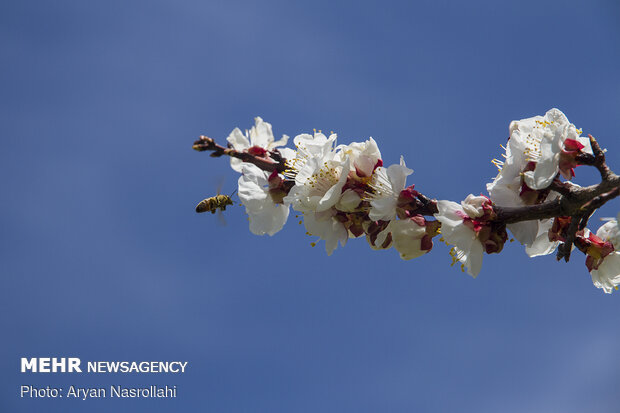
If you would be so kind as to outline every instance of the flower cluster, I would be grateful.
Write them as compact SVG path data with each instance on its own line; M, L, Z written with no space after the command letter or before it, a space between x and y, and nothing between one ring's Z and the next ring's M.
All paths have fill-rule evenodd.
M365 237L372 249L386 249L394 247L405 260L418 257L430 251L433 246L432 238L438 234L439 223L434 220L427 220L421 212L424 207L413 185L406 187L406 179L413 171L407 167L402 159L399 164L384 167L380 151L374 139L338 146L336 134L326 135L319 131L312 134L300 134L294 138L295 150L280 147L287 141L287 136L275 142L271 125L256 117L256 125L245 135L235 128L227 140L236 151L246 151L260 157L268 157L275 151L286 160L286 169L281 173L276 172L268 173L251 164L239 164L238 159L231 159L231 166L242 174L239 180L239 196L249 216L251 232L260 235L272 235L279 231L287 220L290 207L300 213L308 235L315 236L324 241L327 254L331 255L340 243L343 247L350 238Z
M594 147L599 155L603 153L593 138L585 138L559 109L551 109L544 115L511 122L503 160L492 160L500 172L487 186L488 195L469 195L460 203L428 198L406 182L412 171L401 156L400 162L386 167L374 138L345 145L338 145L336 134L325 135L321 131L297 135L293 140L296 149L287 148L288 135L276 141L270 124L257 117L254 126L244 133L236 127L228 138L228 149L216 146L212 140L198 141L198 150L218 150L214 156L231 155L231 168L241 173L238 183L240 198L249 216L251 233L273 235L284 227L291 208L300 214L308 234L324 241L327 254L331 255L338 245L344 246L350 238L364 237L373 250L395 248L402 259L407 260L425 255L433 248L433 238L440 234L440 239L449 245L453 264L460 263L462 270L475 277L481 271L483 254L500 253L509 237L508 232L525 247L525 252L531 257L550 254L562 245L569 250L573 245L586 254L586 264L595 286L608 293L620 284L620 232L617 219L611 219L594 234L584 227L592 212L576 208L581 215L540 214L530 219L500 219L500 211L544 207L558 202L566 192L581 189L571 182L577 166L585 159L597 167ZM607 194L609 200L619 194L616 188Z
M565 115L557 109L551 109L545 115L511 122L509 129L510 135L506 148L503 161L497 160L492 161L499 169L498 176L486 186L491 199L496 205L513 207L539 204L557 197L557 193L552 191L550 187L554 180L559 179L558 173L569 181L575 175L574 169L577 165L576 156L582 153L593 153L588 139L579 136L581 131L568 121ZM525 246L527 254L531 257L553 253L560 241L549 238L548 233L552 226L552 219L517 222L507 226L517 240Z

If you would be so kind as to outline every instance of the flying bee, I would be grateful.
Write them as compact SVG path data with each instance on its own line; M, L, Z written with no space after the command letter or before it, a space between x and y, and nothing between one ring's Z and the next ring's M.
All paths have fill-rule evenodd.
M222 211L226 211L226 206L230 205L234 205L231 196L218 194L218 195L205 199L198 203L195 209L197 213L203 213L209 211L213 214L218 210Z
M217 190L217 195L205 199L200 202L196 205L195 210L198 213L210 212L213 214L215 214L217 210L218 220L221 225L226 225L226 221L222 212L225 211L228 205L234 205L232 198L237 191L237 188L231 195L222 195L221 191L223 183L223 177L219 182Z

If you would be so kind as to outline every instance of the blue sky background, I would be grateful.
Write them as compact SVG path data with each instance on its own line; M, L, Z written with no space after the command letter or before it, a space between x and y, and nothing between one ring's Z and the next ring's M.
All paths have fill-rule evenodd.
M511 121L561 108L572 122L600 139L615 170L620 170L620 4L610 1L419 1L415 2L165 1L7 1L0 3L1 89L0 109L2 198L0 220L0 410L10 412L46 411L371 412L616 412L620 401L620 295L607 296L593 287L580 253L567 265L550 257L529 259L515 242L500 255L485 256L482 272L476 281L452 267L446 246L438 245L432 254L404 263L395 251L373 252L359 239L329 257L311 241L293 219L276 237L256 237L249 232L242 207L226 211L228 226L220 227L215 217L194 214L195 203L216 192L218 179L225 178L224 192L233 192L237 177L225 161L191 151L191 143L202 133L222 141L234 127L249 128L257 115L272 123L276 134L294 135L316 129L338 132L341 144L374 136L388 165L403 155L415 172L408 181L430 197L458 200L481 191L496 172L489 160L499 155ZM183 375L20 375L19 357L76 356L84 360L187 360L188 372ZM177 400L24 400L17 397L20 383L39 386L178 385ZM596 174L580 169L577 183L595 183ZM616 200L597 216L614 216L620 208Z

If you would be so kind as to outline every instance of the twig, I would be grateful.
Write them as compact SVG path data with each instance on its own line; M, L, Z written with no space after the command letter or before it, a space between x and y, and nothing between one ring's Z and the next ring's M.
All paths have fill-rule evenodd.
M581 217L577 216L572 216L571 221L568 228L566 232L565 241L559 245L556 258L559 262L563 257L566 263L570 258L573 243L574 243L576 236Z
M213 157L230 156L255 165L261 169L270 172L277 171L281 173L286 170L286 166L282 157L277 151L272 152L268 152L271 156L270 158L251 154L249 152L241 151L219 145L211 138L201 135L199 140L195 141L191 149L201 152L206 151L214 151L209 155Z
M599 171L601 175L603 181L607 180L612 173L606 163L605 155L605 151L601 149L601 147L593 136L590 133L588 136L590 140L591 148L592 146L593 155L589 154L581 154L576 157L578 164L583 165L587 165L596 167Z

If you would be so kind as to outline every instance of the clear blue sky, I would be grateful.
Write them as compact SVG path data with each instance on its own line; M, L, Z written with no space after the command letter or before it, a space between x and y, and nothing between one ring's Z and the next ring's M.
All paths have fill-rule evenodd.
M228 226L221 228L213 217L193 213L195 203L215 193L218 179L225 178L224 192L233 192L237 179L224 160L191 151L191 142L203 133L223 141L233 127L249 128L257 115L272 123L277 135L336 130L342 143L374 136L388 165L403 155L414 172L409 181L430 197L458 200L481 192L496 171L489 161L501 153L510 122L558 107L584 132L594 134L609 151L610 164L620 171L620 4L610 1L239 2L235 1L5 1L0 5L1 85L0 109L2 198L0 220L0 410L10 412L46 411L369 412L616 412L620 401L620 293L609 296L594 288L579 253L568 265L549 257L530 260L515 242L500 255L485 256L482 273L475 281L451 266L445 245L419 259L402 263L395 251L373 252L359 239L327 258L322 248L314 248L294 219L274 238L252 236L241 207L226 211ZM18 361L23 356L77 356L85 360L188 360L185 376L20 375ZM112 383L130 385L173 384L179 387L177 400L76 401L19 400L19 384L103 386ZM617 200L597 216L613 216L620 208ZM578 170L582 183L593 183L597 175Z

